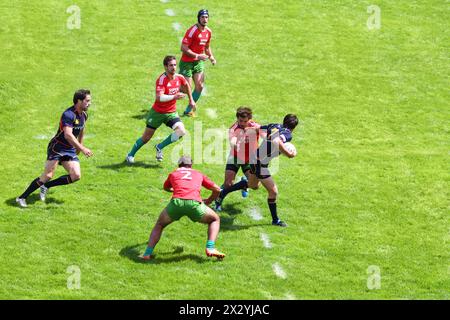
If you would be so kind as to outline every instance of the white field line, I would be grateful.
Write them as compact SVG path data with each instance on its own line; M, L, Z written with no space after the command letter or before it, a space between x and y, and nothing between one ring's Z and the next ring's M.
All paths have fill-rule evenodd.
M281 266L277 263L276 263L272 265L272 268L276 276L277 276L283 279L286 279L287 277L286 273L284 271Z
M172 28L176 31L178 32L181 31L182 26L181 25L181 24L177 22L173 22L175 23L172 23Z
M214 109L208 108L206 109L205 110L206 114L209 118L213 119L217 119L218 117L217 113Z
M159 0L163 3L167 3L171 0Z
M165 13L167 16L171 16L172 17L176 15L173 9L165 9Z
M204 83L204 86L202 92L203 97L204 96L208 96L208 92L207 87Z
M50 136L42 134L43 135L39 135L33 137L36 139L41 140L46 140L50 139Z
M285 296L285 299L288 300L298 300L293 294L289 293L288 292Z
M249 213L253 220L258 221L262 220L263 218L258 208L251 208Z
M262 240L264 247L269 249L272 248L272 243L271 245L270 239L268 235L264 233L261 233L260 235L260 239Z

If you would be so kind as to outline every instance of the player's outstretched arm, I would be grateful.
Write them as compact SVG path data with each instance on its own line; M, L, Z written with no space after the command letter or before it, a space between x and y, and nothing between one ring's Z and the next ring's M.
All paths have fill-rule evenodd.
M214 184L212 187L208 188L208 189L212 191L212 192L209 198L205 199L203 199L203 202L207 205L211 204L219 195L220 193L220 187L218 185Z

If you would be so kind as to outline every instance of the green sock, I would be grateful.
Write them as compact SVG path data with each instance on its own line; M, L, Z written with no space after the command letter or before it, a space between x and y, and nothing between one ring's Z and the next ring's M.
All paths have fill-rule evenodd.
M143 255L144 256L150 256L153 252L154 248L148 247L147 247Z
M208 240L206 244L206 248L209 249L214 249L215 247L215 241L211 240Z
M197 92L195 89L194 92L192 94L194 101L195 102L197 102L199 99L201 95L201 92Z
M172 134L167 137L166 138L166 139L157 145L158 149L162 150L164 148L170 144L178 140L179 140L180 137L175 133L177 132L173 132Z
M201 95L201 92L197 92L195 89L192 94L193 98L193 99L196 103L199 99ZM189 113L192 109L192 108L189 104L186 108L185 112L183 113Z
M138 139L137 139L131 150L128 155L134 157L137 151L145 144L141 137Z

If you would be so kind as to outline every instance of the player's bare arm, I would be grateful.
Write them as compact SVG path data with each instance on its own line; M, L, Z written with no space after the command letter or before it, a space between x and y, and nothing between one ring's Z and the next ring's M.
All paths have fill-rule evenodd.
M293 158L297 155L296 154L292 152L292 153L287 149L282 141L279 137L278 137L274 139L273 142L276 145L278 145L279 151L285 155L289 158Z
M82 128L80 132L77 139L78 139L78 141L82 146L83 144L85 130L85 128ZM80 152L81 151L77 149L76 154L78 155Z
M189 81L187 81L185 85L181 85L181 88L180 86L181 91L188 95L189 101L189 105L193 108L195 108L196 104L193 98L192 94L191 85L190 86Z
M156 91L156 100L159 102L165 102L173 100L178 100L182 99L187 95L183 94L185 93L179 92L174 95L168 95L164 94L164 91Z
M216 63L216 60L213 55L212 50L209 44L209 42L205 47L205 52L212 64L213 65L217 64Z
M74 129L66 125L63 129L65 138L76 150L80 151L87 157L89 157L93 155L92 151L81 144L73 134L72 130Z
M209 59L209 56L205 54L198 54L192 51L186 44L182 44L181 49L182 52L191 57L197 60L202 60L204 61Z
M210 189L208 189L212 191L212 192L209 198L205 199L203 199L203 203L204 202L206 206L207 205L211 204L219 195L220 193L220 187L218 185L214 184L214 186Z

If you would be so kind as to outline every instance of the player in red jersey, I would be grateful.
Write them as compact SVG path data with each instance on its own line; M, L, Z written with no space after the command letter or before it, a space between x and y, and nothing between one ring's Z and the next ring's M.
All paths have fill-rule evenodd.
M204 61L209 59L214 66L216 64L216 60L213 55L210 43L212 35L212 31L206 26L209 21L209 13L207 9L203 9L198 12L197 19L199 22L188 29L182 41L181 49L182 55L180 65L180 72L190 84L191 78L193 78L195 88L192 95L195 102L197 102L201 95L204 85ZM189 116L195 116L195 109L190 103L185 110L184 115Z
M215 249L215 242L220 229L220 217L208 206L218 195L221 189L206 176L196 170L192 169L192 159L188 156L182 156L178 162L179 168L170 174L164 184L164 190L174 193L171 200L161 213L150 235L148 245L144 253L140 258L144 260L150 260L155 246L159 241L164 228L173 222L184 216L188 216L193 221L208 224L208 238L206 246L206 255L209 257L225 258L224 254ZM211 196L203 201L200 194L202 186L212 191Z
M175 73L177 64L175 56L166 56L163 61L165 72L156 80L156 96L155 101L147 116L147 126L141 138L137 139L131 150L127 155L126 160L129 164L134 163L134 156L139 149L151 139L158 127L164 124L175 131L155 147L156 151L156 161L162 161L163 157L162 149L168 145L180 139L186 132L185 128L176 110L176 101L184 98L187 94L189 98L189 103L192 107L196 107L192 95L190 85L183 76Z
M242 190L242 197L248 197L248 192L247 188L242 188L242 185L247 185L248 178L256 180L252 184L258 183L255 175L250 175L250 163L254 163L256 159L251 162L251 157L255 158L258 145L258 129L260 125L252 120L252 110L248 107L242 106L237 109L236 114L237 121L232 125L229 131L229 138L231 149L227 162L225 172L225 177L221 192L215 203L215 211L221 211L222 202L228 193L239 190ZM241 169L244 175L239 183L233 186L234 180L239 169Z

